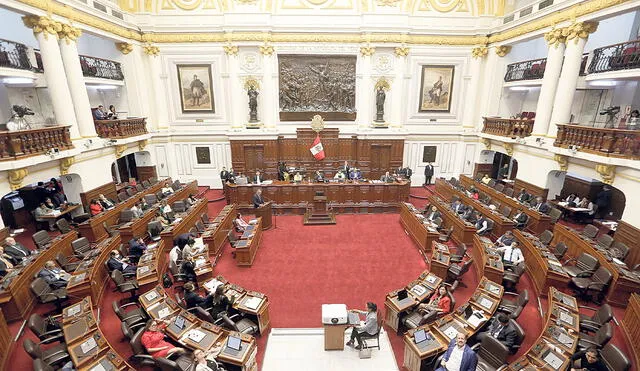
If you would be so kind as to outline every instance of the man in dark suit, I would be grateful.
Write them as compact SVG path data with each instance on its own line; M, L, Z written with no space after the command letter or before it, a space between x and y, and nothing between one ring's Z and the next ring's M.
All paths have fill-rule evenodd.
M258 189L255 193L252 198L252 201L255 209L259 207L265 203L261 195L262 194L262 190L260 189Z
M431 210L427 216L427 220L431 222L435 221L437 218L441 218L441 214L437 209L435 206L432 206Z
M110 258L107 262L107 265L111 271L117 270L122 272L124 274L135 274L137 269L134 265L127 263L117 250L112 250L110 254Z
M21 261L30 255L31 251L19 243L16 242L14 238L8 236L5 240L5 245L4 252L8 255L13 259L17 261Z
M511 352L516 344L517 336L516 330L510 324L508 316L503 313L500 313L490 321L486 331L480 332L477 336L478 341L482 341L483 337L489 336L493 337L507 347Z
M513 220L516 224L516 228L521 228L525 227L528 221L528 217L526 213L525 214L523 210L519 209L513 219Z
M142 238L134 239L136 238L129 240L129 254L131 258L132 263L137 264L140 258L146 251L147 247Z
M350 167L347 161L344 161L344 165L338 168L339 172L340 170L348 177L350 173L351 168Z
M384 174L386 175L381 176L380 180L386 183L391 183L395 180L393 178L388 171Z
M456 212L458 214L463 214L466 209L465 205L463 204L458 200L455 200L451 207L455 213Z
M43 269L38 273L38 277L42 278L48 283L51 288L56 289L62 288L66 286L68 282L69 274L63 270L57 267L53 261L47 261Z
M253 176L252 182L255 184L261 184L265 179L264 177L259 170L257 170L254 177Z
M530 196L526 191L524 188L522 188L516 198L521 202L523 203L529 201L530 197Z
M445 354L442 359L440 366L436 371L475 371L477 366L478 360L476 353L466 344L466 335L462 333L458 333L455 339L452 339Z
M188 309L194 308L198 306L204 309L212 307L213 303L213 296L214 295L210 294L205 297L200 296L196 291L195 286L192 282L188 282L184 284L184 298L185 304Z
M425 171L424 173L425 177L425 181L424 185L428 185L431 184L431 180L434 174L434 168L431 162L429 162L425 167Z
M222 181L222 183L225 183L227 180L229 176L229 172L226 169L226 167L223 167L221 172L220 173L220 177Z
M469 207L462 213L461 218L464 220L471 221L468 219L471 219L475 211L473 208Z
M547 203L543 201L542 197L538 196L536 199L537 203L535 207L533 208L537 211L544 214L548 213L550 211L550 207Z

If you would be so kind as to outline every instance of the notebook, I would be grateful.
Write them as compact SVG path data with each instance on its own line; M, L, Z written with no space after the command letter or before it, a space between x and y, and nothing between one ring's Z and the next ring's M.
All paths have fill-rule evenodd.
M416 344L418 344L426 340L427 338L426 333L424 329L420 329L420 330L415 331L414 336L414 340Z
M228 347L234 350L239 351L241 348L241 338L233 336L229 336L227 342L227 347Z

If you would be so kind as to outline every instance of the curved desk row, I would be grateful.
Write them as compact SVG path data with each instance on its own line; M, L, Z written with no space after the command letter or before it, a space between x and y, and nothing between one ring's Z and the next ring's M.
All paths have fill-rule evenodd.
M236 215L236 207L235 203L230 205L226 205L215 218L210 223L202 234L203 242L209 246L209 253L217 257L221 255L223 246L226 244L228 234L233 228L233 220Z
M426 253L431 247L433 241L437 241L439 237L439 233L434 229L430 228L424 223L425 219L421 212L415 208L412 204L403 201L400 205L400 221L405 230L412 239L418 244L419 250L426 259Z
M201 215L204 213L208 213L207 200L203 198L198 200L198 201L184 212L175 214L176 221L167 227L161 232L160 236L166 247L173 248L175 239L180 235L189 232L191 228L195 227L196 222L201 220ZM188 195L183 198L179 198L175 201L181 200L189 196ZM177 193L173 195L179 194Z
M476 277L484 277L496 283L501 284L504 273L504 267L501 256L495 248L495 245L488 238L476 235L473 237L473 246L470 250L470 255L474 258L476 271Z
M473 243L473 237L476 233L476 229L473 224L461 219L456 212L452 210L449 203L445 202L439 197L435 195L428 196L428 200L431 206L435 206L441 214L441 218L443 219L444 225L449 227L453 226L453 231L451 237L457 244L467 244L469 245Z

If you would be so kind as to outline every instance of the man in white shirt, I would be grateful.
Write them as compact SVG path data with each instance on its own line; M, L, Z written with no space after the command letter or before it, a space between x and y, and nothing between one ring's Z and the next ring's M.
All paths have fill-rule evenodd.
M476 354L466 343L466 335L463 333L458 333L455 339L451 340L448 348L441 362L440 367L435 371L475 371L477 366L478 359Z
M201 254L204 250L204 246L197 246L195 245L195 241L194 239L190 238L185 246L182 251L182 256L184 260L188 257L193 257L199 254Z
M518 242L514 241L511 245L500 247L496 249L503 252L503 263L510 265L516 265L524 261L524 257L519 247L518 246Z
M182 252L178 246L176 246L178 245L174 246L170 252L169 257L169 269L173 272L179 272L178 259L182 256Z

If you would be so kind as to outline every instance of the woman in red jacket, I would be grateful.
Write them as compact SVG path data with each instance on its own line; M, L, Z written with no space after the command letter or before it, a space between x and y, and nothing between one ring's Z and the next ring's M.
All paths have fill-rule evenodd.
M99 214L103 211L103 207L100 204L96 199L92 199L90 203L90 211L92 216L98 215Z
M185 353L185 349L176 346L164 340L165 334L161 331L165 329L170 322L167 320L154 320L149 326L147 330L141 335L141 343L146 349L148 354L156 358L164 357L167 358L173 355L177 355Z
M423 318L421 322L421 325L428 323L434 320L438 317L445 315L450 312L451 308L451 300L446 286L442 284L431 297L429 301L418 306L418 310L423 314Z

